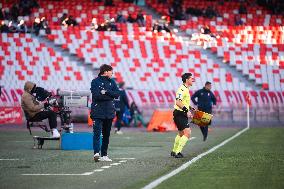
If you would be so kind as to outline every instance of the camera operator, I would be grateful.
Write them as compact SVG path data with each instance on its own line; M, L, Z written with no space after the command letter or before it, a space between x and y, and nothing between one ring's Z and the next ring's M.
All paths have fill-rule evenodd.
M47 98L46 93L43 88L37 87L35 86L37 85L29 81L27 81L24 86L24 92L21 99L21 106L25 114L27 120L32 122L35 121L41 121L45 119L48 119L50 128L51 130L51 137L57 138L61 136L60 135L57 129L57 119L56 121L57 116L56 113L50 110L45 110L49 105L48 101L44 103L37 101L37 100L35 96L32 94L37 93L36 97L40 94L36 90L40 91L41 93L45 92L46 97L42 97L42 95L40 95L38 99L43 100Z

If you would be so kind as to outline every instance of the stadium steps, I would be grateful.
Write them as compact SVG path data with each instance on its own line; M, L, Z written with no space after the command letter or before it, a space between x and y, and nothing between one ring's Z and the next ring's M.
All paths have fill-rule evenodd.
M48 47L53 48L55 51L60 53L63 57L66 57L70 60L68 61L73 61L77 63L78 66L83 67L85 68L86 72L88 72L94 70L94 69L91 65L85 64L83 59L81 59L75 55L72 55L68 50L64 50L61 46L56 45L53 41L47 40L49 39L45 37L47 36L37 36L34 34L32 34L33 38L37 38Z
M231 76L238 78L241 82L245 83L246 86L251 88L253 90L261 90L261 86L257 86L253 80L249 80L248 76L244 76L240 71L236 70L236 68L231 66L230 64L223 63L223 59L222 58L218 58L216 55L211 53L210 49L206 49L206 50L200 46L195 47L197 48L202 52L200 53L206 54L207 57L211 59L216 63L222 68L224 68L229 72L233 75Z
M152 15L152 17L155 21L156 20L160 19L162 15L158 13L153 9L150 7L146 5L142 6L139 6L142 10L146 12L147 15Z

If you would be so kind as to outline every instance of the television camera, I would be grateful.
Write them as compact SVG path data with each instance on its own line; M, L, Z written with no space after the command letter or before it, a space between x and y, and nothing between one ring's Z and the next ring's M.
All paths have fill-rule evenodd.
M61 124L61 128L62 128L67 132L73 132L73 126L71 116L71 112L72 112L70 108L77 108L88 107L90 92L86 91L71 91L57 90L57 94L55 95L41 87L36 87L33 91L37 100L43 102L44 100L46 105L47 104L46 108L55 112L60 118Z

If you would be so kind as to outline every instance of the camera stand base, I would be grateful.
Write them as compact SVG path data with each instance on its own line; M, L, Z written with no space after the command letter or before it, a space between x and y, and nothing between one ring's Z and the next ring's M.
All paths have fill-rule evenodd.
M60 137L56 138L52 137L45 137L37 136L33 136L34 142L34 148L36 148L36 140L37 142L37 149L42 149L42 147L44 143L45 140L49 140L58 141L60 140Z

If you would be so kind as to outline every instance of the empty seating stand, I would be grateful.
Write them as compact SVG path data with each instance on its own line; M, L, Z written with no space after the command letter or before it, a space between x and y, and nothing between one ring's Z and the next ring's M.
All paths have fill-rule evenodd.
M214 88L219 89L245 89L244 85L239 83L238 79L219 79L226 78L226 71L222 69L210 59L181 39L173 35L166 35L159 33L155 33L151 32L132 24L126 24L121 32L107 32L87 31L81 28L71 27L66 29L62 27L58 27L53 29L50 39L54 41L56 44L68 49L70 53L75 54L79 57L84 59L85 63L91 65L96 68L103 64L111 64L115 70L115 76L118 81L125 81L127 86L136 89L175 89L180 82L180 77L183 72L189 71L193 73L197 79L198 84L197 88L201 87L207 80L215 81Z
M178 26L189 34L199 32L201 27L208 25L213 33L219 33L221 37L211 49L212 52L223 58L225 63L229 62L230 65L235 66L237 70L241 72L251 80L254 80L256 85L260 85L264 90L272 90L283 91L284 84L283 71L283 48L284 40L283 27L284 21L282 16L272 14L267 8L256 5L247 5L247 14L239 14L238 10L241 2L224 1L222 5L217 1L207 1L203 0L199 1L188 0L183 2L183 8L193 7L204 10L210 6L215 8L220 16L210 18L190 16L188 20L175 20L174 24ZM167 15L170 4L159 4L157 0L147 0L146 3L160 13ZM235 18L238 14L243 22L243 26L235 26Z
M3 33L0 38L0 45L1 43L0 52L1 65L0 74L1 80L5 80L5 84L9 84L9 86L5 86L5 88L18 88L22 89L26 81L29 80L34 82L40 86L50 89L56 90L57 88L66 89L88 89L90 80L92 79L92 72L87 72L81 67L77 65L77 63L70 61L51 48L46 46L37 39L36 38L32 38L30 34L20 34L16 33L12 34L11 33L7 34Z
M230 65L235 66L237 70L242 72L246 76L250 79L255 81L256 84L262 86L263 89L268 90L274 90L279 91L284 90L284 82L283 84L284 76L284 71L283 67L284 59L284 30L280 27L260 27L262 26L255 27L251 27L247 26L243 27L231 28L224 30L222 38L218 39L216 46L211 51L216 52L219 57L223 57L224 62L229 62Z

